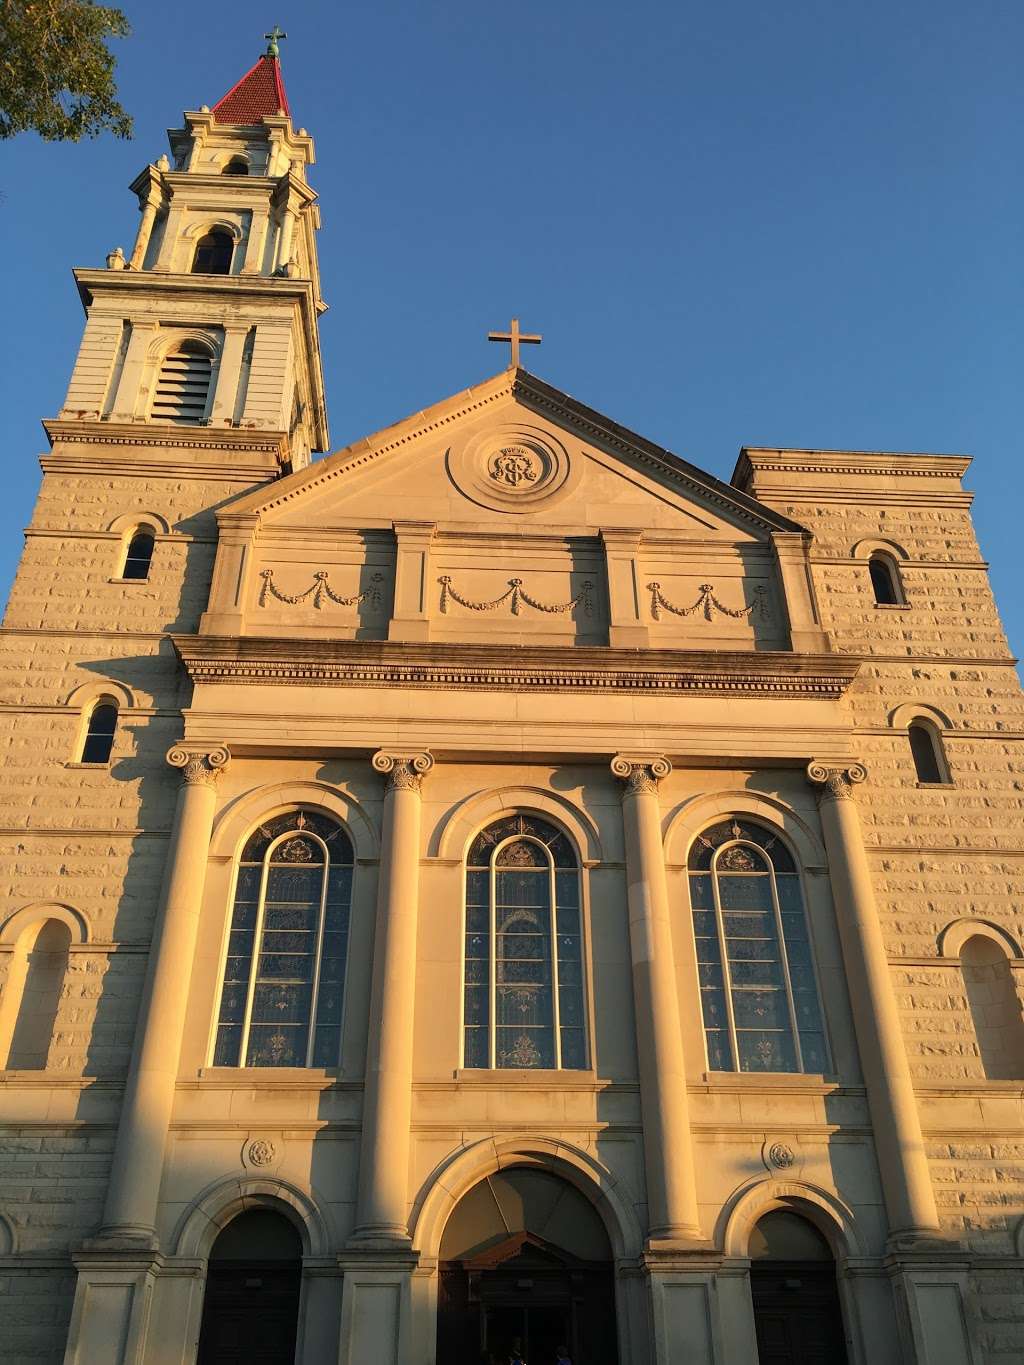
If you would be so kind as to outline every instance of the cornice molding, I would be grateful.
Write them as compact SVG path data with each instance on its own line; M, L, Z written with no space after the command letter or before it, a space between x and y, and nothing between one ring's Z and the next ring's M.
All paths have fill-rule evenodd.
M273 454L277 458L286 458L288 451L288 437L285 431L260 431L250 428L200 426L186 427L148 421L126 423L108 422L95 417L61 417L54 419L45 419L42 424L52 446L58 441L86 444L115 445L147 448L223 450Z
M192 682L210 684L248 682L292 686L374 686L483 691L702 694L768 697L814 697L833 701L843 696L860 666L858 661L831 655L663 650L637 651L595 647L530 649L521 662L510 664L507 648L489 645L333 641L172 635L172 640Z

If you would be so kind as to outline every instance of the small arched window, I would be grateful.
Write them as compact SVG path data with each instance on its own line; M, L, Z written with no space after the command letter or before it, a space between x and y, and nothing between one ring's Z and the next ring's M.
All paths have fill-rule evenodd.
M901 576L895 560L889 555L881 551L871 554L868 564L870 579L876 605L905 605L905 596L903 592Z
M144 529L135 532L128 544L121 575L123 579L144 580L148 578L155 545L154 533Z
M245 159L241 157L233 157L223 168L222 175L246 176L249 174L249 166Z
M230 233L222 229L214 229L198 240L191 273L224 275L230 273L234 247L234 242Z
M104 701L96 704L90 712L83 740L80 762L90 764L107 764L110 759L117 725L118 709L114 703Z
M579 872L576 856L568 838L548 822L531 815L516 814L494 822L476 837L467 859L464 1006L464 1065L468 1068L587 1068Z
M214 1065L236 1067L335 1066L339 1063L343 997L354 857L351 841L341 825L321 812L302 810L284 813L262 824L245 844L238 871L214 1053Z
M730 818L707 830L696 838L687 861L709 1069L713 1071L809 1072L822 1074L830 1068L799 876L790 853L776 833L751 821Z
M951 781L947 767L940 737L937 732L927 721L915 720L908 726L908 738L918 783L927 784L947 784Z
M153 419L180 424L200 424L205 420L212 379L212 357L210 351L199 342L187 340L165 355L157 380L151 415Z

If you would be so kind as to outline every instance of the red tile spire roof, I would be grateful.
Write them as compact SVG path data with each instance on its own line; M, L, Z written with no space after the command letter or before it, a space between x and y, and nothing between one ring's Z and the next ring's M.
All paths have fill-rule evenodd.
M290 110L282 79L279 58L266 53L221 99L213 108L213 115L218 123L256 126L264 117L277 115L281 111L290 116Z

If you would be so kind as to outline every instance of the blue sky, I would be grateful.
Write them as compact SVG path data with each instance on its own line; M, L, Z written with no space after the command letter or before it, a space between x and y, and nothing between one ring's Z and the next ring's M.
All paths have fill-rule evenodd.
M138 215L127 183L166 148L165 131L185 109L214 103L260 54L263 30L278 21L289 33L282 60L294 118L316 136L324 293L331 307L321 326L334 449L502 368L506 353L483 339L515 314L546 339L524 359L543 378L724 478L742 443L972 453L976 521L1013 648L1024 648L1024 598L1016 590L1019 529L1022 338L1021 54L1024 16L1019 0L864 0L860 3L655 0L521 0L518 5L391 0L210 6L170 23L166 4L126 3L135 34L117 45L121 96L136 120L136 140L47 146L31 135L0 145L8 352L1 373L8 492L0 509L0 587L6 594L39 480L40 418L58 411L82 328L70 267L99 264L115 244L130 248Z

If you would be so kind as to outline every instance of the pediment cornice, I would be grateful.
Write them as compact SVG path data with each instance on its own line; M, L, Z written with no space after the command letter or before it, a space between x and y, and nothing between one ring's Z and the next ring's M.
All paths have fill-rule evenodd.
M601 414L522 369L508 369L475 387L467 389L349 446L322 461L281 481L270 490L258 490L234 504L235 509L266 517L365 469L413 442L453 427L513 398L589 444L608 450L675 488L683 495L696 498L765 535L781 532L810 536L801 525Z

